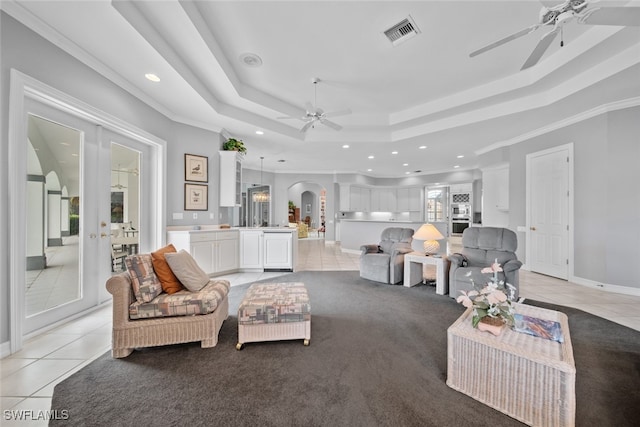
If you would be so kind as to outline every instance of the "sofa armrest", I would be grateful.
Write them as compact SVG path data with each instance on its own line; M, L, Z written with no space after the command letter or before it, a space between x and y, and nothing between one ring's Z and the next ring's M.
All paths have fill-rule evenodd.
M362 245L360 248L361 252L361 256L369 253L379 253L380 251L379 246L375 244L366 244L368 245Z
M413 248L409 247L395 247L392 253L392 257L396 256L397 255L404 255L408 253L410 253L414 251Z
M113 304L113 327L121 327L130 321L129 316L129 307L132 302L132 287L130 275L126 272L124 272L113 276L108 279L106 285L108 292L112 294Z
M518 260L508 260L502 267L504 272L510 272L515 271L520 269L522 265L522 262Z
M455 254L448 255L447 258L450 262L451 266L456 268L462 266L464 261L464 256L460 254L455 253Z

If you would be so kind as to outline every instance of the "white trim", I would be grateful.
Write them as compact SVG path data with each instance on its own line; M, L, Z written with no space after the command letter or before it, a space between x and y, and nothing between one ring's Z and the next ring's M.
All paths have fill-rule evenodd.
M122 120L16 70L11 68L10 75L9 121L9 168L8 196L9 208L9 281L10 352L15 353L22 347L24 310L24 273L26 269L26 261L20 249L21 234L26 228L25 218L21 210L23 205L20 201L20 195L25 193L26 180L19 178L25 176L24 163L25 153L25 144L18 143L27 139L24 116L25 99L29 98L109 130L153 147L156 153L154 178L158 190L155 201L158 208L153 210L155 215L154 222L155 230L153 239L156 246L164 242L164 229L166 225L165 213L166 209L166 185L164 173L166 166L166 141L159 138Z
M569 280L572 283L591 288L603 291L604 292L615 293L636 296L640 296L640 288L635 288L624 286L603 283L588 279L574 276L572 275Z
M474 152L477 155L481 155L502 147L510 146L559 129L569 126L594 117L611 112L634 107L640 105L640 97L631 98L602 105L558 121L524 134L519 135L513 138L495 143Z

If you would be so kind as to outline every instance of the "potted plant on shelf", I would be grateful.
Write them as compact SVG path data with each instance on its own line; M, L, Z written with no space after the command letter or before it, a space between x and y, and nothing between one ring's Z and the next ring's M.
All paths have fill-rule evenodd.
M242 140L240 140L233 138L229 138L223 145L223 150L228 151L236 151L240 153L246 153L247 150Z

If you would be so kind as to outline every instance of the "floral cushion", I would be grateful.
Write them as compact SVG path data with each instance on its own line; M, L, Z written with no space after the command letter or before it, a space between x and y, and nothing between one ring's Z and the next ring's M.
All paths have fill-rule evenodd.
M229 292L230 285L227 280L210 280L209 283L198 292L191 292L185 289L172 294L162 293L150 302L141 302L137 301L130 305L129 310L129 315L131 319L155 318L162 317L195 315L212 313Z
M163 289L160 281L154 272L152 258L151 254L137 254L128 256L125 260L125 264L131 278L133 292L137 301L141 303L145 302L149 302L162 293Z
M298 322L310 320L310 304L307 290L303 283L255 283L247 291L238 310L238 323L243 325L273 323Z

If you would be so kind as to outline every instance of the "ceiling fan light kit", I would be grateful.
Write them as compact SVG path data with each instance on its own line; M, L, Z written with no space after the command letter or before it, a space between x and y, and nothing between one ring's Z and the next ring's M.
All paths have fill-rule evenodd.
M470 53L469 57L473 57L531 33L543 26L553 26L553 29L541 37L536 46L521 68L523 70L531 67L538 63L557 35L562 32L563 26L575 19L579 24L596 25L631 26L640 26L640 7L604 7L588 8L590 3L595 3L599 0L567 0L553 7L542 7L539 16L539 22L536 24L493 42ZM564 45L563 39L560 46Z
M342 126L334 122L327 119L327 117L334 117L342 115L350 114L352 110L348 109L334 112L326 112L321 108L317 107L317 85L321 80L317 77L312 77L311 82L314 86L314 103L308 102L305 103L305 115L301 117L296 117L288 116L278 117L278 119L299 119L305 122L299 132L304 133L311 128L314 128L316 123L318 122L337 131L341 130Z

